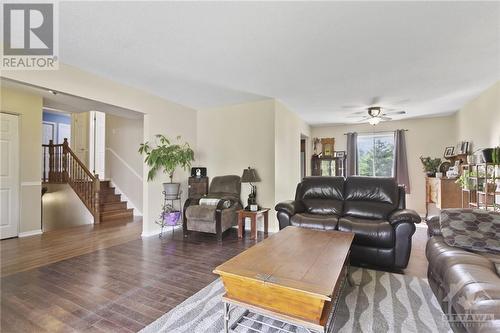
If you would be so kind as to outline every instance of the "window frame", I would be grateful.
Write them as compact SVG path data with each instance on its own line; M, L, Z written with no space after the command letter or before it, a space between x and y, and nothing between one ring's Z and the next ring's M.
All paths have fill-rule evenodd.
M394 177L394 169L395 147L395 139L394 132L390 131L385 132L369 133L358 134L356 140L356 150L357 158L356 169L356 174L360 176L360 157L361 157L359 149L359 142L360 138L364 138L368 137L372 139L372 150L375 151L375 143L377 137L392 137L392 152L391 175L376 175L375 160L375 154L372 160L372 174L368 177L376 177L380 176L385 177Z

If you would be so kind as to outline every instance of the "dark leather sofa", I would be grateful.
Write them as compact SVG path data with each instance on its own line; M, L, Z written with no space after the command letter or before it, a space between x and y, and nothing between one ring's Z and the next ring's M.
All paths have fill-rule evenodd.
M482 333L500 332L500 255L485 253L477 253L447 245L441 233L439 215L427 220L429 239L426 246L426 256L429 262L427 275L430 286L442 308L444 313L448 315L451 320L450 324L455 332Z
M365 264L392 269L402 269L407 266L411 250L411 238L415 231L415 223L422 221L416 211L405 209L405 191L402 186L398 186L393 178L352 176L347 178L339 177L307 177L297 186L295 200L282 202L276 205L277 217L279 221L280 230L290 225L316 229L347 231L355 233L355 237L351 250L351 262L361 265Z

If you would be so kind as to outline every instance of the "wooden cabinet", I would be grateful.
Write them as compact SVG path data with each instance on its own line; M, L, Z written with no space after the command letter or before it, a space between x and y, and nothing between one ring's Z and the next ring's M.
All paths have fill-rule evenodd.
M345 176L345 157L319 157L315 154L311 159L311 176Z
M426 206L427 208L429 203L434 203L438 209L451 208L460 208L462 203L461 202L461 190L460 185L455 183L457 179L426 177Z
M208 177L189 177L188 182L188 197L191 198L200 198L204 195L208 193L209 179Z

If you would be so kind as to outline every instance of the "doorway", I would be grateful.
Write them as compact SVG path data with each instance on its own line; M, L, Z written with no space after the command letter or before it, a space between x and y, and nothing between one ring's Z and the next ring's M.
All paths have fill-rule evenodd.
M19 228L19 188L20 184L19 179L19 117L15 115L5 113L1 113L0 125L1 129L0 134L0 153L1 157L0 162L0 239L3 239L18 236Z
M106 117L105 113L97 111L90 111L89 142L89 166L91 171L95 174L99 175L99 179L104 179L105 171L105 121Z
M305 138L301 138L300 143L300 174L301 180L306 177L306 140Z

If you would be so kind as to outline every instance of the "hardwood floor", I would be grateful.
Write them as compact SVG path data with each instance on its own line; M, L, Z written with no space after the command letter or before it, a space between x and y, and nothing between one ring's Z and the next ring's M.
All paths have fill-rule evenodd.
M98 224L85 225L48 231L39 236L20 238L7 239L0 242L0 254L1 276L4 276L38 267L87 253L124 243L141 237L142 229L142 219L136 217L133 222L120 220Z
M9 252L7 256L10 262L4 270L11 273L1 278L1 332L127 332L139 330L189 297L218 277L211 272L215 267L254 244L248 237L238 241L235 229L219 244L213 236L195 233L187 240L182 240L182 231L178 230L172 239L169 235L162 239L156 237L140 238L140 222L115 227L103 225L95 231L97 235L88 237L89 231L81 230L81 238L76 230L71 230L72 239L60 244L55 238L49 241L60 250L49 252L46 238L23 243L23 239L4 245L2 240L2 253L5 246ZM423 253L426 239L424 228L418 228L414 240L412 257L406 273L425 277L427 262ZM26 244L34 251L42 249L51 255L46 262L40 257L32 260L29 250L22 249ZM83 250L70 246L72 242L78 242ZM21 254L16 264L15 253ZM92 241L93 236L101 239ZM132 240L124 241L129 236ZM19 273L14 273L16 266ZM70 249L66 254L64 249Z

